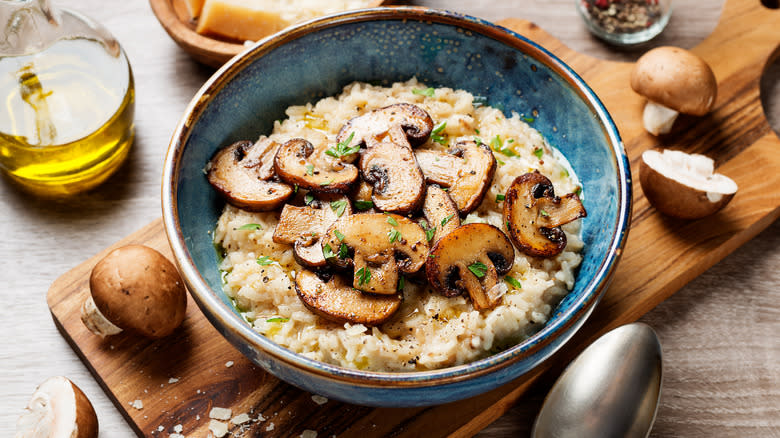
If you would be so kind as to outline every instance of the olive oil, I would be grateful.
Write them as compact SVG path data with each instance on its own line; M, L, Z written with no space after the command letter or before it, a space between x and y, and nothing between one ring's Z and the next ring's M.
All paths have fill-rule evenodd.
M44 50L30 55L0 56L0 166L11 178L30 191L43 196L63 196L87 190L102 182L118 168L127 155L133 140L134 98L134 86L131 68L123 52L118 45L111 46L86 38L61 39Z

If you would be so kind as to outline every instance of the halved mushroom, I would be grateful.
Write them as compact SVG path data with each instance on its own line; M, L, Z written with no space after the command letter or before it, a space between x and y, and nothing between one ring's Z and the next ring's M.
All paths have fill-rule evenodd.
M427 223L426 229L427 237L430 237L429 241L435 242L448 233L459 227L461 223L457 206L448 193L436 185L429 185L427 189L422 211Z
M295 185L315 192L338 193L345 193L358 178L359 174L358 169L344 160L357 157L355 152L335 157L328 155L328 151L333 152L338 148L330 148L324 143L316 147L306 139L300 138L294 138L280 146L274 159L274 169L281 180L289 184Z
M471 223L462 226L445 235L433 246L426 264L426 276L432 288L443 295L450 297L460 295L467 291L475 309L480 310L496 307L505 291L499 282L498 275L508 272L514 264L514 249L511 242L503 232L492 225L481 223Z
M382 295L366 294L352 287L339 275L332 276L328 281L324 281L316 274L306 269L296 274L295 283L296 292L303 303L310 310L326 319L340 323L362 324L368 326L374 326L384 323L398 310L402 301L402 294Z
M408 274L416 272L424 265L429 246L423 230L419 225L408 218L393 214L365 213L343 217L331 225L322 241L323 250L329 263L341 268L354 267L354 287L365 292L381 294L395 294L397 289L399 271Z
M378 109L352 119L342 127L337 137L338 143L365 144L367 148L361 154L359 165L364 180L373 185L372 199L375 207L379 210L401 214L407 214L418 209L423 199L425 189L424 178L415 158L412 146L423 143L429 136L433 126L433 121L425 111L415 105L400 103Z
M456 204L462 216L467 214L478 207L491 184L496 170L496 161L492 152L486 145L472 141L462 141L446 152L427 149L419 149L415 151L416 158L428 183L434 183L448 188L448 194Z
M322 251L321 241L329 226L341 217L352 213L349 200L343 197L327 203L321 202L301 207L286 204L283 209L280 218L273 235L273 241L279 243L292 244L294 249L293 256L300 265L315 268L328 265Z
M17 421L16 428L16 438L97 438L99 426L97 417L92 404L80 388L64 376L55 376L47 379L36 389L23 413Z
M698 219L714 213L721 209L732 199L738 188L736 183L728 177L714 172L714 162L711 158L698 154L688 154L681 151L665 150L648 150L643 153L640 169L640 181L643 191L651 204L659 211L670 216L685 219Z
M546 177L537 171L519 176L513 181L506 194L503 212L503 217L513 243L517 246L519 250L531 256L542 257L552 257L563 251L567 242L566 236L560 226L587 215L578 195L574 193L570 193L562 197L555 196L552 182Z
M207 165L207 177L210 184L234 206L251 211L268 211L273 210L282 205L293 193L293 188L287 184L271 181L273 175L273 160L279 145L265 137L255 143L248 141L239 141L219 150Z

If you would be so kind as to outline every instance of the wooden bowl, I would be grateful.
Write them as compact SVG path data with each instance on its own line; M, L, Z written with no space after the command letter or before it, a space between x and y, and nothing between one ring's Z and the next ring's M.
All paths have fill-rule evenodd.
M154 13L165 30L176 43L197 61L210 66L219 67L231 58L246 48L243 42L229 39L222 39L199 34L195 31L197 22L190 19L184 0L149 0ZM382 4L384 0L373 0L368 7L376 7Z

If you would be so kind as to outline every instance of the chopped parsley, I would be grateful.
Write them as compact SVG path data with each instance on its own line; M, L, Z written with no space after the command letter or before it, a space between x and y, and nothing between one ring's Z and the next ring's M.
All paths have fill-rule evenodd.
M307 176L308 175L311 176L313 175L314 167L312 164L307 164L305 167Z
M405 278L402 274L399 279L398 284L397 290L402 291L405 285Z
M581 196L582 192L582 188L583 187L579 186L574 190L574 192L577 196Z
M535 119L534 117L526 116L528 117L523 117L523 120L528 123L532 123L536 120Z
M363 285L369 283L371 279L371 271L366 268L367 267L363 267L356 271L355 275L358 281L358 285Z
M441 220L441 224L442 228L444 226L453 218L454 214L451 214Z
M430 88L422 89L414 89L413 88L412 93L416 95L420 95L428 97L434 97L434 92L435 92L434 88L428 87Z
M338 217L341 217L344 213L347 205L347 201L344 199L330 202L330 206L333 211L335 212Z
M505 195L501 194L497 194L495 200L496 198L496 203L497 203L501 202L505 200Z
M506 275L504 278L504 282L505 281L509 284L516 289L521 289L522 287L521 283L516 279L510 275Z
M389 230L388 235L390 243L392 243L396 241L400 241L402 237L400 231L394 229L390 231Z
M490 145L492 149L503 154L504 155L509 157L513 157L517 155L512 149L508 147L504 147L504 144L502 140L499 135L496 135L491 141ZM511 143L511 141L508 142Z
M391 216L388 215L387 220L388 223L395 227L399 226L399 224L396 219Z
M262 226L259 224L254 223L250 223L242 226L237 229L240 230L262 230Z
M356 200L354 203L355 208L362 211L367 210L373 207L374 205L372 201L366 201Z
M446 127L446 121L444 121L439 124L432 129L430 138L431 137L432 141L443 145L447 145L447 140L446 136L440 134Z
M329 180L322 182L318 185L323 186L327 186L331 184L332 182L332 180Z
M338 241L343 241L345 237L346 236L337 229L334 230L334 235L340 240Z
M542 159L544 152L545 151L541 148L538 148L533 151L533 152L535 156L539 159Z
M342 243L341 244L339 248L338 257L341 259L346 259L348 256L348 247L346 244Z
M273 323L281 323L288 322L289 320L289 318L279 317L274 317L272 318L266 319L266 322Z
M354 137L354 132L351 132L348 138L342 142L337 143L336 148L329 148L325 153L335 158L339 158L345 155L349 155L357 152L361 149L359 144L351 147L348 146L352 141Z
M267 266L272 264L276 262L267 256L261 256L257 258L257 264L258 264L262 266Z
M430 243L434 237L436 230L436 226L425 229L426 238Z
M323 257L327 259L335 257L335 256L330 245L326 243L323 247Z
M311 204L314 200L314 196L310 193L309 193L304 196L304 202L307 206Z
M468 266L468 268L473 274L479 278L483 278L486 274L488 269L486 265L478 261L477 261Z
M549 217L550 216L549 213L542 209L540 211L541 216L545 217Z

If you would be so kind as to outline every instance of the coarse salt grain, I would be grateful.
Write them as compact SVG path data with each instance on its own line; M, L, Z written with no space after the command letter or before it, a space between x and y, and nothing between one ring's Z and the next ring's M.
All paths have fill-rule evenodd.
M130 403L130 404L132 407L138 410L144 409L143 408L143 402L139 399L137 399Z
M273 422L271 422L266 428L265 430L267 431L271 431L274 430L275 426Z
M237 425L245 423L251 420L248 414L244 413L243 413L234 417L230 420L232 423Z
M318 395L312 395L311 398L313 401L319 405L322 405L328 402L328 400L326 397Z
M233 361L229 361L225 363L225 367L229 367L228 368L233 366L234 364L234 362Z
M174 426L174 432L179 433L181 433L183 429L183 426L180 424Z
M169 434L168 438L186 438L185 436L178 433L171 433L173 434Z
M302 438L316 438L317 436L317 432L313 430L309 430L307 429L302 432L300 436Z
M228 428L227 424L220 421L214 420L209 421L209 430L213 433L216 438L220 438L224 436L228 433Z
M170 378L168 382L169 384L176 383L179 381L179 378Z
M213 419L222 420L229 420L232 415L231 409L217 407L213 407L209 413L209 418Z

